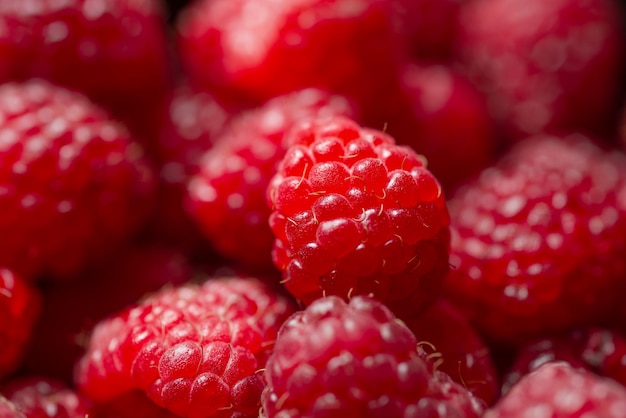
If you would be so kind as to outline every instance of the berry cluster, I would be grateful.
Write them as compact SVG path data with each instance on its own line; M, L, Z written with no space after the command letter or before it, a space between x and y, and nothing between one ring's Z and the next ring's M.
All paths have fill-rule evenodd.
M626 418L626 279L626 59L626 7L615 0L0 0L0 418Z

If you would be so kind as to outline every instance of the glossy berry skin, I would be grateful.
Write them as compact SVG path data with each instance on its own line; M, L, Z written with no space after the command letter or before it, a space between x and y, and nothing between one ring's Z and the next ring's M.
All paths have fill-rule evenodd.
M129 110L139 102L147 104L164 88L168 77L165 26L159 3L154 0L79 0L64 2L49 0L4 0L0 6L0 24L4 29L0 35L0 60L3 64L0 74L1 81L38 77L80 91L99 103L105 104L113 110Z
M289 148L268 190L268 196L273 209L270 225L276 238L273 255L275 264L283 273L283 283L291 294L306 304L325 295L337 295L345 299L361 294L372 294L400 315L424 309L439 292L441 282L448 269L448 215L440 185L426 168L422 157L410 148L396 145L393 139L381 132L363 128L344 117L307 122L293 131L288 140Z
M141 390L158 406L182 417L257 417L264 383L260 373L272 348L279 326L294 310L290 301L254 279L224 279L211 279L200 285L189 285L163 290L98 324L91 336L86 354L80 362L75 379L79 388L98 403L104 404L134 390Z
M609 0L504 0L480 0L467 2L462 12L458 46L458 52L470 76L488 95L491 109L512 138L520 139L527 135L550 131L584 130L595 135L612 134L610 127L615 123L616 113L619 105L625 45L617 2Z
M446 284L446 291L477 327L495 342L507 344L527 341L565 329L596 323L615 308L624 285L626 240L626 218L622 215L626 204L626 158L623 154L603 152L580 134L566 137L542 136L528 139L515 148L495 166L486 170L450 199L452 241L450 262L453 267Z
M17 369L22 359L24 351L31 336L32 330L40 312L40 296L37 291L12 272L0 267L0 380Z
M566 363L558 362L550 362L542 366L522 379L490 410L485 413L484 418L519 418L532 417L559 418L565 417L570 418L600 417L607 418L620 418L626 414L626 389L621 385L609 379L599 377L588 371L573 368Z
M40 81L31 81L21 84L6 84L0 87L0 117L3 121L0 131L0 233L4 238L0 244L0 262L26 278L48 275L61 279L72 277L90 264L101 261L132 236L152 210L154 181L152 173L143 157L142 149L134 144L125 129L111 120L105 113L82 96Z
M84 418L91 415L91 401L81 394L68 387L62 382L45 377L23 377L7 381L0 386L0 393L15 405L16 410L28 418Z
M496 399L499 391L499 381L495 365L494 366L489 348L461 312L448 302L442 299L433 304L426 312L412 318L406 318L405 322L407 326L415 335L419 343L418 351L433 368L449 375L452 380L465 387L475 396L490 404Z
M105 267L94 268L84 273L74 283L47 287L44 291L42 309L22 365L22 371L32 375L42 375L59 379L71 384L75 364L85 351L85 343L93 327L107 316L125 308L142 298L165 287L178 286L193 279L193 272L188 260L181 252L175 249L156 244L151 244L129 248Z
M334 295L315 301L303 311L297 312L281 328L273 353L268 360L265 375L268 385L263 394L263 418L288 417L314 418L347 416L361 418L376 416L399 417L480 417L482 410L481 403L472 397L469 392L441 372L432 372L426 362L416 352L417 341L409 329L378 301L364 296L356 296L347 303Z
M204 0L193 3L178 19L179 50L193 82L221 91L222 96L260 103L279 95L310 87L328 90L354 100L363 112L376 107L395 79L397 66L406 51L394 0L359 0L347 2L331 2L320 0Z
M202 159L200 172L190 180L187 207L193 218L214 247L220 254L254 269L265 270L272 268L271 253L273 236L268 224L270 213L265 197L268 185L286 151L283 141L285 136L294 125L301 120L318 117L328 117L338 115L353 116L355 112L350 104L345 98L314 89L305 89L272 99L262 106L243 113L234 119L218 138L217 143Z
M610 329L592 328L575 330L570 332L535 341L522 347L517 354L514 362L504 379L502 391L506 393L512 386L524 376L546 363L552 361L565 361L573 367L586 369L604 377L610 378L626 386L626 337L619 333Z

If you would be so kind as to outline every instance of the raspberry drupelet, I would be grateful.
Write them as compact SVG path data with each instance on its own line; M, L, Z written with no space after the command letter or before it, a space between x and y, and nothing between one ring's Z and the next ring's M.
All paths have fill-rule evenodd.
M12 269L27 279L44 276L65 279L73 276L91 264L104 260L132 237L152 211L155 185L153 175L144 157L142 149L135 143L124 128L110 119L106 113L83 96L39 80L33 80L23 83L8 83L0 87L0 227L0 264Z
M268 360L265 374L268 385L263 394L263 411L261 416L265 418L295 418L342 417L359 418L382 417L407 418L429 417L436 418L479 418L484 405L462 386L455 383L443 372L433 371L423 358L418 355L416 349L418 342L410 330L381 303L367 296L356 296L347 303L334 295L315 301L303 311L298 312L285 322L279 333L273 353Z
M268 198L273 209L269 223L276 237L273 252L274 263L283 273L283 281L288 291L305 304L325 295L337 295L345 299L361 294L371 294L388 305L397 314L412 313L422 310L437 296L443 278L448 271L448 214L441 187L426 167L424 159L409 147L396 145L393 139L381 132L363 128L345 117L302 122L287 139L288 151L268 189Z
M86 354L79 363L75 379L79 388L98 404L118 403L119 399L136 390L142 391L154 404L179 416L191 418L229 418L257 417L260 406L260 398L264 385L261 371L271 351L280 325L295 311L291 300L253 278L213 278L200 285L190 284L161 291L98 324L90 338Z

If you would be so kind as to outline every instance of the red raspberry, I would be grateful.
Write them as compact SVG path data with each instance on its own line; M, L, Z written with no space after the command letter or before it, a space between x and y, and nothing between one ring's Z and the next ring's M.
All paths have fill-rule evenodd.
M81 390L97 402L104 403L133 390L140 389L157 405L183 417L197 418L214 417L257 417L260 404L260 397L264 384L259 370L264 367L280 325L294 311L291 303L258 281L251 279L212 279L200 286L190 285L161 291L140 303L100 323L95 329L88 346L87 353L79 365L76 380Z
M335 417L348 416L352 418L381 417L480 417L483 405L466 390L440 371L432 373L424 360L416 352L417 341L409 329L378 301L364 296L353 297L348 304L334 295L314 302L305 310L294 314L281 328L273 353L268 360L265 374L268 385L263 395L264 417Z
M354 100L363 110L378 107L382 97L396 78L397 64L406 51L399 26L401 22L395 8L396 0L354 0L349 2L317 0L203 0L194 3L182 14L177 26L180 37L179 49L192 79L197 83L220 91L227 96L241 96L255 102L262 102L282 94L309 87L325 89Z
M507 392L512 386L524 376L544 364L551 361L564 361L574 367L587 369L601 376L608 377L626 386L626 337L609 329L591 328L575 330L563 335L559 335L535 341L521 348L517 355L514 363L504 379L503 392Z
M113 263L105 268L92 269L70 286L56 286L45 289L42 312L33 334L22 368L26 372L65 380L71 383L74 365L85 352L86 339L94 325L107 316L132 304L149 293L157 291L163 287L180 285L192 279L193 272L186 258L179 251L152 244L130 249Z
M446 373L456 382L464 386L475 396L490 404L495 400L499 391L498 376L488 348L464 316L452 305L446 301L440 300L416 318L405 319L408 328L413 332L420 343L418 350L435 369Z
M155 0L76 0L72 1L34 0L3 0L0 6L0 26L4 28L0 35L0 60L3 64L0 74L0 81L38 77L81 91L94 100L121 111L133 110L138 104L149 105L157 92L162 92L168 76L165 26L159 3Z
M10 401L14 404L17 410L28 418L84 418L90 415L91 401L82 395L69 388L63 383L50 378L39 377L17 378L0 386L0 392Z
M406 66L401 74L401 91L398 105L389 116L388 131L400 144L409 145L424 155L428 160L429 169L447 190L451 190L462 181L483 169L494 159L496 148L496 135L495 124L489 112L485 98L467 79L463 74L443 65L418 65L412 64Z
M157 234L199 256L205 255L208 244L183 207L183 203L189 179L200 170L202 155L214 145L220 133L231 117L230 112L209 93L195 90L186 85L182 85L173 92L164 107L162 116L163 120L157 140L153 142L152 152L159 168L161 186L156 218L154 225Z
M603 134L612 129L618 106L623 76L624 44L619 11L615 1L609 0L477 0L468 2L462 13L459 40L459 52L472 78L487 92L493 112L516 137L548 130L587 130L592 133Z
M334 96L315 89L306 89L273 99L260 107L245 113L234 120L218 139L219 143L204 156L201 173L191 180L189 187L189 210L217 251L225 256L254 268L264 269L272 266L270 254L274 237L267 223L270 213L265 197L268 184L285 152L283 141L285 135L299 120L338 115L353 116L354 112L348 102L340 96Z
M5 84L0 87L0 177L0 235L4 237L0 243L0 264L12 268L25 277L39 276L50 274L60 279L72 276L90 263L103 259L119 245L129 239L151 211L154 184L152 174L143 160L141 148L132 143L125 130L113 122L99 109L81 95L38 81L31 81L23 84Z
M535 371L526 376L518 383L493 408L485 413L484 418L524 418L528 417L565 418L601 417L606 418L623 418L626 414L626 388L609 379L599 377L587 371L575 369L565 363L551 362L542 366Z
M457 305L492 339L499 342L520 342L546 335L564 328L593 324L614 308L624 288L626 271L626 218L623 213L626 206L626 156L615 153L605 153L581 135L566 137L544 136L525 140L497 165L484 171L480 177L459 191L449 202L451 217L452 245L450 262L454 267L445 287Z
M0 268L0 379L17 369L22 358L24 350L31 335L31 331L40 311L40 298L37 292L9 270Z
M267 191L273 210L269 223L276 237L274 248L274 262L282 272L286 288L298 299L307 304L324 295L337 295L347 299L357 294L372 294L398 313L407 313L421 310L437 296L443 278L448 270L448 215L441 189L437 181L426 168L422 157L408 147L396 145L393 139L381 132L362 128L348 119L334 118L307 123L294 130L288 140L290 147Z

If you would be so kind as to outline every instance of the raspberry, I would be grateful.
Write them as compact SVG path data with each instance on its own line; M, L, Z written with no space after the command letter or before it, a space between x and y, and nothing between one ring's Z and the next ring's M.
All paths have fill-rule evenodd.
M582 130L599 135L612 134L621 93L625 44L616 2L609 0L478 0L467 2L462 13L459 40L459 53L471 77L487 93L492 110L513 136L520 137L549 130Z
M162 116L163 120L157 140L153 142L152 152L159 168L161 187L159 195L159 203L154 228L157 234L199 256L205 255L208 244L184 209L183 205L188 180L200 170L202 155L214 145L220 133L231 117L230 112L209 93L197 91L186 85L181 85L172 93L164 107Z
M598 377L587 371L575 369L565 363L551 362L542 366L522 379L493 408L485 413L484 418L510 418L543 417L550 418L567 417L578 418L589 417L620 418L626 415L626 389L612 380Z
M23 356L23 352L31 335L32 329L40 311L40 297L37 292L9 270L0 268L0 379L17 369Z
M608 377L624 385L626 384L626 337L610 329L590 328L577 330L532 342L522 348L518 353L514 363L504 379L503 392L507 392L512 386L524 376L544 364L551 361L564 361L574 367L587 369L601 376Z
M47 275L63 278L71 277L90 264L104 259L133 235L151 210L154 185L152 174L143 160L141 149L133 143L123 128L114 123L98 108L82 96L40 81L31 81L23 84L5 84L0 87L0 168L0 235L4 237L0 244L0 264L13 269L25 278Z
M177 250L153 244L130 249L106 268L91 269L71 285L49 287L45 289L42 312L33 334L22 368L25 372L62 379L69 383L72 379L74 365L84 353L86 338L94 325L107 316L132 304L149 293L157 291L163 287L180 285L190 280L194 276L186 258Z
M257 417L263 380L258 371L264 367L280 325L294 311L291 303L258 281L251 279L212 279L200 286L190 285L164 290L102 322L96 327L91 337L86 354L80 362L76 376L76 381L81 390L97 402L105 403L139 388L157 405L183 417Z
M388 130L398 143L410 146L422 153L428 160L429 169L447 190L451 190L465 179L476 174L494 159L496 148L496 137L495 124L489 112L485 97L469 81L463 74L448 66L438 65L418 65L412 64L406 66L401 74L400 102L389 117Z
M154 0L77 0L73 1L31 0L27 2L20 0L3 0L0 6L0 26L5 28L0 35L0 61L4 63L0 73L0 81L39 77L81 91L94 100L122 113L150 103L158 92L162 92L168 76L165 25L158 2Z
M381 97L396 79L397 65L406 52L400 27L401 22L395 9L396 0L358 0L347 2L316 0L203 0L192 4L180 17L177 27L180 39L178 46L191 78L197 84L220 90L222 95L230 97L242 97L254 102L262 102L277 96L308 87L314 87L331 91L355 101L363 111L379 106Z
M273 209L269 224L276 237L274 248L274 262L283 273L283 282L291 294L306 304L324 295L337 295L347 299L357 294L371 294L388 305L398 314L408 314L424 309L438 294L442 280L448 270L448 215L440 185L426 168L422 157L408 147L396 145L393 139L381 132L362 128L346 118L332 118L301 124L288 139L289 149L268 189L268 196Z
M614 308L624 287L626 264L623 255L626 250L626 218L623 214L626 207L626 157L621 154L604 152L579 134L566 137L541 136L524 141L497 165L484 171L479 177L458 192L449 202L452 237L450 262L454 266L445 286L448 294L472 321L496 343L517 343L540 337L565 328L595 323Z
M18 411L29 418L84 418L90 415L91 401L68 387L61 382L53 379L41 377L30 377L12 380L0 386L0 391L7 399L13 403Z
M456 382L464 386L475 396L490 404L496 399L499 390L498 377L488 348L464 316L452 305L446 301L439 300L425 312L414 318L407 318L405 322L408 328L413 332L420 343L418 350L434 368L447 374Z
M261 107L247 112L234 119L218 140L218 144L205 155L200 173L191 180L189 187L189 209L198 224L214 246L222 255L257 269L266 269L272 266L270 255L274 237L267 223L270 213L265 197L268 184L285 152L283 141L285 134L301 119L339 115L353 116L354 112L348 102L340 96L334 96L315 89L306 89L272 99Z
M356 418L377 416L394 417L479 417L483 407L467 390L453 382L442 372L431 372L425 361L416 353L416 336L379 301L363 296L356 296L347 303L334 295L314 301L306 310L298 312L285 322L279 333L274 350L267 363L265 374L268 385L263 395L264 417L333 417L348 416Z

